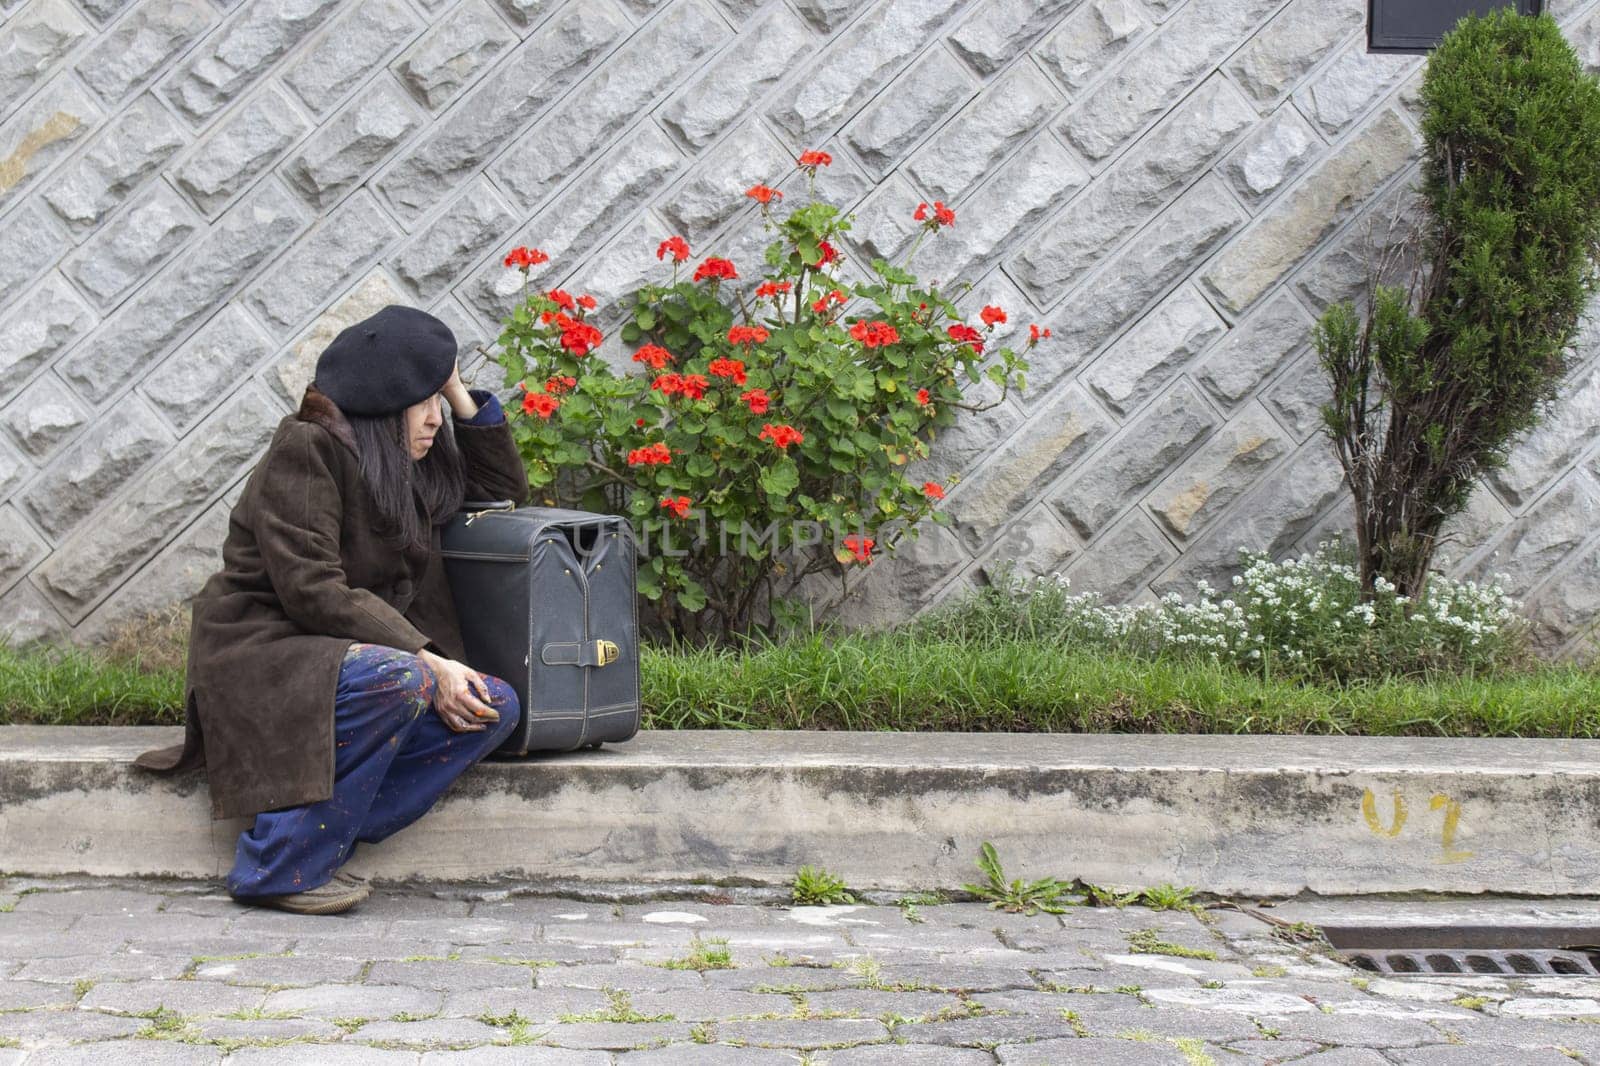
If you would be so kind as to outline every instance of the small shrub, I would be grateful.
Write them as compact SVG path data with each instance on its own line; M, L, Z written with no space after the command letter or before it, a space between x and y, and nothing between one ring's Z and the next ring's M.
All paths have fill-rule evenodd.
M857 898L847 890L844 881L821 868L807 865L797 870L792 889L792 901L798 905L855 904Z

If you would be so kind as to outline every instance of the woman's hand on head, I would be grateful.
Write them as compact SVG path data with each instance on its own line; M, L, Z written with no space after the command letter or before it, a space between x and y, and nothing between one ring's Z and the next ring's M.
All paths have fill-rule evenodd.
M432 707L449 729L458 732L484 731L488 723L499 722L499 714L489 703L490 696L485 675L458 661L440 656L423 649L416 654L433 673L437 683Z

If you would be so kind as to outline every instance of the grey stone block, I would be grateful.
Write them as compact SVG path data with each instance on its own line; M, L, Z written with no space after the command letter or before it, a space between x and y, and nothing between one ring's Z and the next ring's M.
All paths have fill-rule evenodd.
M416 99L431 110L439 110L457 96L501 53L519 42L518 36L510 31L484 0L470 0L452 9L437 22L391 66L394 72Z
M776 5L751 24L741 27L737 43L703 67L659 112L660 120L672 133L695 149L702 149L729 127L744 118L758 99L814 48L814 35L786 6Z
M67 639L68 625L31 583L20 581L0 600L0 641L15 647L26 647L35 643L58 644Z
M960 5L952 0L899 0L892 4L881 5L852 25L850 33L839 38L807 71L807 76L767 112L795 144L808 147L894 78L898 69L938 32ZM801 5L801 15L811 18L806 5Z
M245 304L272 330L282 337L303 324L335 293L342 292L353 279L364 272L401 233L368 192L361 190L348 198L285 253L257 284L245 292Z
M1059 572L1081 552L1081 544L1053 515L1050 508L1042 504L1031 509L999 535L993 548L980 562L978 568L986 580L995 581L1002 566L1009 564L1015 574L1022 577L1040 576Z
M1128 501L1139 497L1203 438L1215 423L1215 415L1193 389L1182 383L1152 405L1100 451L1101 459L1064 485L1052 498L1055 506L1078 534L1088 540L1110 522Z
M114 1044L92 1043L34 1051L28 1058L28 1063L46 1066L97 1066L107 1061L107 1049L113 1048L119 1066L213 1066L223 1061L221 1049L155 1041L147 1042L136 1040L117 1040ZM130 1035L150 1023L134 1019L98 1018L85 1012L71 1012L61 1026L64 1035L83 1040Z
M1504 588L1514 597L1524 597L1592 534L1600 517L1600 495L1588 477L1580 472L1569 476L1505 531L1473 569L1473 576L1482 579L1504 576Z
M561 1047L623 1051L673 1041L687 1042L690 1038L690 1027L687 1023L674 1021L654 1022L595 1022L555 1023L540 1038L546 1043Z
M1091 390L1114 412L1125 417L1166 384L1200 352L1226 332L1226 325L1192 286L1184 286L1143 315L1135 327L1106 351L1082 377Z
M1136 597L1151 579L1162 572L1177 556L1176 551L1146 517L1136 511L1128 516L1088 547L1065 573L1074 593L1091 592L1112 603L1124 603Z
M167 261L203 227L203 222L170 187L159 181L61 262L61 270L104 309L115 304L148 275Z
M769 183L793 167L793 157L757 122L751 121L728 136L698 160L687 178L656 206L674 232L683 235L695 248L740 213L742 225L759 230L759 209L743 192L756 183ZM753 274L759 262L746 260L745 269ZM774 235L763 232L762 243L770 242Z
M82 437L39 475L19 501L31 519L49 535L57 540L134 477L170 445L172 439L155 414L137 400L119 403L115 412Z
M908 174L932 196L953 202L1002 163L1024 139L1031 135L1060 103L1060 94L1029 64L1019 64L1001 76L916 153L907 165Z
M1423 57L1403 54L1367 52L1365 39L1358 38L1347 46L1313 80L1294 93L1295 104L1330 140L1346 130L1383 96L1423 64Z
M259 990L232 987L205 980L155 980L151 981L113 982L98 984L85 993L80 1003L81 1008L127 1015L143 1014L161 1007L187 1017L225 1014L258 1006L266 993Z
M422 23L401 0L362 0L333 19L313 43L303 50L284 71L282 81L309 110L318 115L326 114L339 103L393 52L422 29Z
M36 459L46 458L88 419L89 413L57 379L46 374L22 392L7 408L0 420L22 451ZM7 493L0 489L0 499Z
M416 961L412 962L376 962L364 980L369 985L400 985L449 991L470 988L508 988L531 989L533 983L532 970L525 967L488 963L441 961Z
M949 53L938 47L927 51L889 84L843 129L843 137L852 147L871 175L878 178L897 165L907 150L970 98L975 91L969 75Z
M87 333L95 321L94 315L59 274L51 274L44 282L10 306L9 312L0 317L0 400L6 399L20 391L32 373Z
M58 75L0 126L0 211L7 209L25 192L31 189L39 176L85 141L103 122L105 115L99 105L68 76Z
M299 194L316 207L323 210L338 200L424 123L415 104L394 84L380 80L322 125L280 168L282 176Z
M1031 50L1034 57L1068 90L1075 93L1113 67L1117 57L1146 36L1153 26L1141 6L1134 0L1091 0L1080 5L1062 21L1059 27Z
M140 85L152 80L168 62L211 29L220 20L215 8L201 0L143 0L128 14L98 36L96 44L73 66L77 73L106 103L115 104Z
M1111 422L1076 383L1053 393L1049 401L1018 431L995 451L993 458L951 497L950 508L957 521L957 529L970 548L979 548L991 532L1010 521L1025 501L1036 499L1042 489L1097 446L1112 430Z
M1246 492L1216 524L1185 552L1180 561L1151 584L1159 596L1172 592L1190 595L1197 580L1203 579L1220 589L1240 570L1240 548L1262 551L1277 559L1304 535L1336 500L1347 492L1336 456L1323 441L1304 446L1256 487Z
M95 226L149 176L157 171L188 141L176 120L149 94L144 94L119 110L117 122L95 136L86 149L58 171L42 191L43 198L74 234L81 235Z
M722 1023L717 1030L719 1040L740 1040L759 1047L784 1047L802 1049L814 1049L828 1046L873 1043L887 1040L889 1033L883 1023L875 1019L815 1019L811 1020L758 1020Z
M503 12L504 16L526 36L529 29L536 26L541 18L559 6L559 0L495 0L497 7ZM640 8L635 4L636 8L647 11L655 5L651 3Z
M1250 488L1268 469L1292 449L1293 444L1259 404L1251 404L1219 430L1198 452L1153 491L1148 502L1151 512L1176 538L1194 537L1232 502Z
M91 34L91 28L66 0L45 0L33 4L0 27L0 99L7 110L48 78L71 51Z
M0 226L0 304L8 305L17 298L25 287L49 268L65 241L58 228L43 208L30 201L17 208Z
M1215 260L1200 277L1230 312L1241 313L1304 258L1309 252L1413 158L1417 138L1393 110L1385 111L1308 174Z
M846 241L859 252L858 258L864 263L876 257L898 264L918 233L920 226L912 217L921 198L897 172L882 182L859 204L854 213L854 223Z
M1066 113L1056 129L1090 160L1102 160L1123 145L1193 86L1247 38L1252 27L1279 5L1273 0L1204 0L1186 5L1154 33L1123 54L1114 72Z
M129 0L80 0L79 5L86 11L98 22L105 23L126 6ZM10 6L10 4L0 5L1 6Z
M395 212L408 222L425 212L478 171L479 166L582 77L598 57L628 31L627 19L611 0L595 0L580 7L571 5L536 31L487 77L460 99L443 121L431 127L415 146L388 168L375 184Z
M1194 178L1208 168L1255 116L1245 101L1223 78L1215 77L1206 82L1149 133L1143 140L1095 181L1092 187L1029 241L1008 265L1008 272L1037 300L1079 281L1087 271L1113 253L1119 242L1177 197Z
M620 1053L614 1058L618 1066L789 1066L796 1061L796 1056L788 1051L745 1046L739 1047L716 1044L686 1044L680 1043L657 1048ZM836 1062L838 1053L829 1053L828 1063ZM566 1060L549 1060L553 1063L565 1064ZM535 1060L532 1066L539 1066L543 1060ZM592 1066L609 1066L609 1061L605 1064L596 1063ZM573 1066L591 1066L576 1063Z
M212 505L75 628L76 637L93 641L109 640L126 627L141 624L149 615L166 611L179 604L188 602L211 575L221 568L221 551L227 532L230 507L225 499ZM241 946L236 938L230 946L177 944L169 934L158 947L167 951L183 950L191 955L229 954L252 950L282 950L275 943L256 948ZM301 960L302 972L315 967ZM286 976L279 984L294 984Z
M1321 407L1331 401L1331 386L1313 351L1303 356L1272 385L1263 398L1265 405L1292 436L1301 442L1323 430Z
M1376 279L1379 284L1407 285L1414 269L1420 267L1419 278L1425 280L1431 272L1429 264L1416 261L1421 244L1417 227L1423 219L1421 201L1415 186L1420 167L1416 163L1406 168L1390 189L1373 200L1347 227L1294 276L1293 289L1318 314L1334 303L1349 300L1359 308L1366 307L1369 276L1380 263L1390 264Z
M553 190L606 144L703 55L730 36L726 26L701 0L689 0L675 5L624 44L601 71L504 152L490 167L488 174L526 210L546 202Z
M1026 51L1042 33L1054 26L1064 12L1076 6L1077 0L982 0L948 39L955 51L982 75L987 76L999 70L1012 59Z
M1324 3L1320 0L1295 0L1275 16L1228 59L1225 69L1253 100L1262 105L1270 105L1281 99L1314 66L1325 59L1335 45L1363 24L1363 10L1356 6Z
M1492 472L1488 480L1512 507L1521 507L1537 496L1584 452L1600 433L1600 368L1592 368L1567 385L1545 418L1531 431L1521 437L1512 450L1505 466Z
M270 354L273 344L235 302L225 306L140 383L137 391L179 431L185 431L216 404L222 401L247 372Z
M1103 1066L1181 1066L1196 1061L1173 1045L1157 1041L1102 1038L1075 1039L1056 1037L1032 1042L1001 1045L994 1052L1000 1066L1050 1066L1055 1063L1077 1061Z
M0 571L0 591L8 588L16 583L25 573L45 556L49 550L45 541L22 517L12 506L0 507Z
M420 1049L443 1048L459 1048L475 1045L485 1045L497 1040L506 1040L509 1036L507 1029L491 1027L475 1020L441 1018L410 1021L379 1021L363 1026L352 1035L353 1039L389 1046L411 1047Z
M467 186L443 212L412 237L386 262L417 296L426 300L438 295L492 247L512 245L508 238L520 216L515 214L492 182L480 176Z
M242 93L296 45L331 17L339 6L338 0L310 0L292 5L251 3L191 52L160 86L161 95L186 119L199 128Z
M287 150L306 134L308 126L280 89L269 85L236 108L173 167L172 180L209 218L218 214L233 197L273 166Z
M530 231L542 234L540 246L557 263L570 252L580 252L636 212L682 166L682 157L663 131L648 125L635 137L613 149L595 165L592 180L564 191L536 217ZM471 283L468 300L487 319L500 320L508 315L511 307L521 304L522 282L520 270L506 268L498 261ZM552 269L553 263L529 271L535 283Z
M1253 130L1223 163L1221 171L1239 197L1254 209L1311 165L1320 155L1323 144L1298 112L1291 108L1280 108Z
M166 267L122 305L89 339L61 360L58 371L78 393L93 402L101 402L128 385L161 357L180 337L218 305L238 283L253 275L261 264L285 248L304 225L304 213L278 185L268 182L260 185L229 209L185 256Z
M1282 292L1237 323L1194 370L1193 377L1210 395L1227 407L1236 406L1254 393L1260 384L1310 342L1313 321L1290 293Z
M831 33L854 15L868 6L872 0L795 0L794 6L806 20L822 33Z
M418 1056L415 1050L385 1049L345 1044L289 1044L275 1047L246 1047L229 1054L229 1066L415 1066Z
M36 573L40 588L64 614L76 623L138 564L171 538L201 505L228 485L265 445L281 415L258 388L246 387L145 472L101 521L80 529L62 545Z

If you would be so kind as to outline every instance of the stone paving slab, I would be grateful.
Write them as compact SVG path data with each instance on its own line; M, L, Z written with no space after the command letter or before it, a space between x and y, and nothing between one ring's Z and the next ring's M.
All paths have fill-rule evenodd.
M1600 980L1509 976L1381 977L1349 968L1319 943L1284 940L1258 918L1229 910L1075 909L1061 915L1016 915L973 904L871 905L799 908L707 889L704 899L610 903L453 886L384 887L351 914L317 919L246 908L195 882L14 879L0 884L15 909L0 913L0 943L17 967L0 979L0 1066L302 1066L767 1066L1072 1066L1265 1066L1600 1065ZM837 942L837 956L827 964L798 963L781 952L732 950L736 938L820 934ZM1339 901L1316 901L1320 921L1339 920ZM1160 933L1133 952L1129 937L1141 929ZM227 943L275 949L217 953ZM704 950L729 940L726 957Z

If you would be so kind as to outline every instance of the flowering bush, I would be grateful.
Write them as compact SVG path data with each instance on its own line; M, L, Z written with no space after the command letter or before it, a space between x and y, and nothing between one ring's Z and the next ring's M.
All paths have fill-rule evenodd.
M1262 674L1344 679L1497 669L1522 658L1527 626L1499 585L1456 581L1434 574L1415 605L1380 577L1375 598L1363 600L1360 577L1347 547L1334 540L1307 556L1275 563L1263 555L1243 552L1247 565L1224 597L1202 581L1193 601L1170 593L1158 602L1129 606L1105 605L1094 594L1071 594L1067 578L1055 574L1026 580L1007 571L991 587L918 623L940 636L1031 636L1080 648L1099 646L1145 657L1200 657Z
M718 630L725 639L763 621L799 613L798 585L806 576L868 566L924 520L949 521L937 507L947 486L906 475L906 465L929 454L929 443L965 409L986 409L964 402L961 381L988 378L1004 393L1023 386L1026 362L1009 347L986 352L1005 309L985 306L978 325L965 323L947 297L903 269L875 259L863 281L845 279L840 239L852 222L829 204L813 201L779 217L782 191L761 183L747 190L774 239L766 250L766 271L748 296L739 287L749 268L716 256L694 259L687 241L675 235L654 249L672 280L637 292L619 336L633 350L626 374L591 356L603 338L588 319L594 300L557 290L531 294L505 323L498 360L523 391L513 428L533 485L545 503L630 515L644 547L638 585L671 630L687 637ZM955 211L938 202L907 209L922 225L916 244L955 223ZM525 246L507 255L505 265L525 270L547 258ZM831 158L814 150L798 157L810 183ZM1031 327L1028 348L1049 331Z

